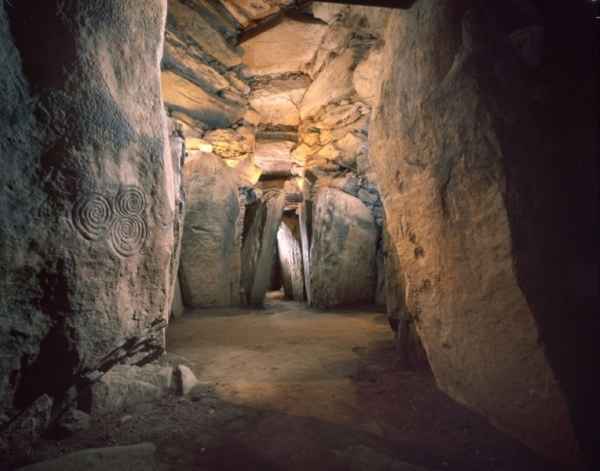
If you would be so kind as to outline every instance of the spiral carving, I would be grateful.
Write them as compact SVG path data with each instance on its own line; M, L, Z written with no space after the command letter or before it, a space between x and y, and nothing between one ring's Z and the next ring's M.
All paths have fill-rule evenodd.
M147 227L145 222L138 216L121 216L114 221L110 229L110 242L116 253L124 257L128 257L140 251L145 243L147 236Z
M138 187L132 186L127 186L120 191L117 195L115 204L118 214L125 217L132 216L140 216L143 212L146 205L146 201L144 193Z
M97 240L104 236L109 228L114 218L114 213L113 208L109 200L105 197L96 193L91 193L78 200L73 209L72 219L75 226L82 235L84 237L89 240Z

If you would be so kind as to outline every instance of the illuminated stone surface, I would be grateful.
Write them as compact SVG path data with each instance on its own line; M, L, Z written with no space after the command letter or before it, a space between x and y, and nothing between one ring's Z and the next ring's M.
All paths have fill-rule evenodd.
M231 170L216 155L197 152L190 157L184 168L184 187L187 199L180 269L181 288L185 304L189 306L226 306L239 304L240 254L239 238L237 222L240 213L237 185Z
M331 188L323 188L317 193L314 204L314 212L312 218L312 241L310 257L310 273L311 301L316 307L327 307L359 303L373 303L376 283L376 257L377 229L370 211L360 200L339 190Z
M2 329L0 337L0 404L9 417L45 393L55 398L57 408L77 372L94 367L100 359L130 335L139 335L153 320L168 317L174 282L171 262L175 243L176 178L161 97L159 61L163 43L166 1L107 0L101 4L79 0L68 3L26 1L0 5L1 104L0 147L5 164L1 176L0 204L3 226L0 236L2 266L6 268L0 282Z
M554 278L554 255L544 262L543 247L533 240L544 240L559 253L570 244L571 232L561 230L557 220L569 220L570 208L562 210L561 196L550 189L563 173L570 174L569 186L585 176L567 169L571 164L553 157L554 149L540 147L540 137L531 130L544 124L546 112L534 113L531 84L508 79L524 72L513 50L491 47L495 33L488 31L482 10L466 12L449 2L439 11L439 1L423 0L410 12L394 13L387 28L382 91L369 135L372 158L385 207L387 227L403 276L398 288L421 337L438 384L445 392L489 418L494 424L550 458L567 463L577 462L577 448L564 388L564 378L572 378L575 357L565 358L565 325L570 323L568 302L548 290L565 291L559 269ZM554 144L565 149L580 145L583 167L589 139L583 131L577 144L556 134ZM552 94L534 110L556 107ZM563 170L547 170L548 160L554 160ZM573 112L582 102L568 100L567 108ZM565 256L571 263L579 257L572 252ZM462 26L450 18L462 18ZM532 280L543 279L541 286Z
M247 68L245 72L248 75L280 74L285 73L302 72L312 59L321 42L322 37L326 30L326 25L318 21L311 22L286 19L275 27L247 41L243 45L244 52L243 61Z

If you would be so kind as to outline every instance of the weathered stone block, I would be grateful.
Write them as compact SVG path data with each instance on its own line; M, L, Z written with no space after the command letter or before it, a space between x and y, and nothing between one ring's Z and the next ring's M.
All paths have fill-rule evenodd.
M312 225L312 236L310 258L310 280L312 304L322 307L359 303L370 303L374 301L376 278L376 264L377 230L370 211L359 199L334 188L323 188L318 191L315 198Z

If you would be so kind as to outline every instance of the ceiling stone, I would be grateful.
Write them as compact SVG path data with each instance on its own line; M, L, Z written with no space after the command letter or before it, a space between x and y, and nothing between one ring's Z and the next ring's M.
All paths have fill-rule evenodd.
M221 0L222 4L229 12L240 24L244 29L252 23L267 17L280 11L281 7L289 6L293 4L295 0Z
M272 74L295 73L304 71L313 58L327 29L327 24L306 15L303 19L286 17L277 25L246 41L243 45L244 52L243 61L246 66L245 75L250 76Z
M301 75L285 79L274 79L261 86L256 87L250 96L250 104L261 116L261 123L269 125L299 126L300 120L299 105L310 83L310 79L306 75Z

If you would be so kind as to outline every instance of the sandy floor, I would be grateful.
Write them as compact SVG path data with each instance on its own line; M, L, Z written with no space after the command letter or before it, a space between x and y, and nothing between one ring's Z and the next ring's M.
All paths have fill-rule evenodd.
M406 462L431 470L486 471L549 470L553 469L516 442L491 427L485 420L452 401L437 389L429 372L404 371L396 363L391 331L383 314L370 310L317 311L270 296L266 310L235 309L197 310L170 324L167 339L170 359L187 362L203 384L188 398L165 397L159 404L144 404L114 416L96 419L92 429L62 442L45 442L37 449L35 459L53 456L60 452L86 447L155 442L164 470L415 470L402 464Z
M354 380L359 373L360 357L368 351L390 345L391 331L382 314L358 312L338 312L326 313L306 310L301 304L271 300L264 311L214 311L208 316L201 311L181 322L173 324L168 333L168 350L187 359L199 379L214 386L220 398L231 403L305 417L311 417L342 425L369 428L374 426L369 412L363 410Z

